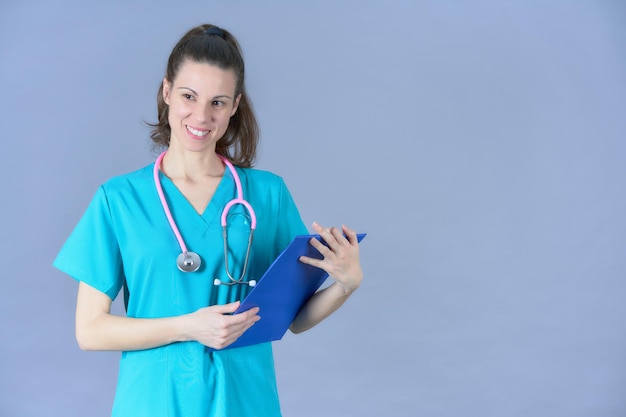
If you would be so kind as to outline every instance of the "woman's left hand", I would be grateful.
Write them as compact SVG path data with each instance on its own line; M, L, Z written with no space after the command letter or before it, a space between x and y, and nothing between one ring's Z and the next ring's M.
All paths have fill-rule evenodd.
M359 256L359 244L356 232L343 225L341 231L335 227L325 228L317 223L313 223L313 228L317 234L321 236L325 244L313 237L309 243L323 256L323 259L317 259L304 256L300 257L301 262L323 269L343 288L344 294L348 295L357 289L360 285L363 278L363 273L360 265Z

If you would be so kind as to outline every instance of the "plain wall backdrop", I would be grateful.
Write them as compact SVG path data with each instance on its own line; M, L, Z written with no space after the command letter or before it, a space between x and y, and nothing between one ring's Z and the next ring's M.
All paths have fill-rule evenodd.
M0 416L109 416L116 382L118 352L80 352L74 338L75 281L52 268L51 263L101 182L151 163L154 157L144 121L156 120L155 98L170 49L186 30L205 21L224 26L237 36L245 52L249 89L262 131L262 146L257 166L284 176L307 224L348 225L368 235L361 248L366 277L362 287L339 313L304 335L288 335L274 347L284 416L583 417L626 416L626 61L626 7L622 1L340 1L81 1L3 0L0 4L0 60L2 141L0 152L2 302L0 307Z

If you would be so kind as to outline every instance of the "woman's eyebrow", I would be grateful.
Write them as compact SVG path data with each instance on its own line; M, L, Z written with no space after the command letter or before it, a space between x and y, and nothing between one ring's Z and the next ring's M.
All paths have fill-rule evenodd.
M178 87L179 90L188 90L192 92L193 94L198 95L196 91L191 88L182 86L183 87Z
M187 90L191 92L195 95L199 95L198 94L196 91L189 87L182 86L177 88L180 90ZM218 95L213 97L212 99L221 99L226 98L232 100L232 97L228 95L224 94L220 95Z

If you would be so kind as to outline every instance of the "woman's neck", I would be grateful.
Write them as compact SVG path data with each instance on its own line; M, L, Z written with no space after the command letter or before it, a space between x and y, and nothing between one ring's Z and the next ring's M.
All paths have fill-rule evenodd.
M182 151L174 147L170 147L167 152L163 160L161 168L162 172L171 179L179 179L197 181L210 177L222 177L224 173L225 167L222 161L214 151L198 152Z

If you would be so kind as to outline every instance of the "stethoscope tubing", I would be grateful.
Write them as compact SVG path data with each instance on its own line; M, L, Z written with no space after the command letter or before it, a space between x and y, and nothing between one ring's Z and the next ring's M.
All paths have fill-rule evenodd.
M165 151L159 155L155 162L153 173L154 180L161 203L171 228L176 238L183 253L186 254L188 251L186 245L178 228L174 220L166 200L161 183L159 176L159 170L163 159L167 151Z
M217 155L231 173L236 187L237 197L229 201L222 210L221 219L221 223L224 247L225 270L230 281L224 282L217 278L214 281L214 285L225 285L246 284L250 286L256 286L256 280L244 281L248 265L254 233L256 228L257 220L255 212L251 205L243 197L243 191L240 178L231 162L223 156ZM228 252L227 216L231 208L236 204L241 204L247 209L251 221L250 230L244 264L243 271L240 277L236 280L229 271ZM154 165L153 176L159 198L170 226L178 242L182 252L177 260L177 264L180 270L184 272L195 272L199 268L201 261L199 255L188 250L167 203L160 180L159 172L162 161L167 152L165 151L157 157Z
M226 218L229 211L232 206L236 204L241 204L245 206L248 211L251 218L251 230L255 230L256 228L257 221L255 212L251 205L245 200L243 198L243 193L242 186L240 178L231 162L223 156L218 154L218 156L227 167L230 171L232 175L235 182L237 194L237 198L233 199L226 204L222 212L221 219L221 223L222 227L226 227Z

